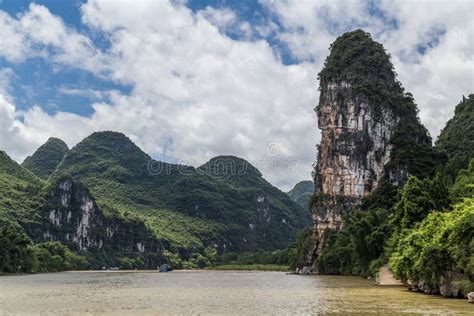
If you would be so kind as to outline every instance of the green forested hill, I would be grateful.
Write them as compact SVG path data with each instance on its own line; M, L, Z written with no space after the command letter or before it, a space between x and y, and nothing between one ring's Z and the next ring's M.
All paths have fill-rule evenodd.
M215 240L218 236L221 240L218 246L221 250L235 251L282 248L290 245L297 230L309 225L310 221L309 213L302 209L282 192L272 186L262 178L260 172L244 160L236 157L217 157L197 169L193 167L169 164L153 160L123 134L111 132L95 133L70 150L54 175L69 174L85 183L97 200L99 207L116 209L125 214L139 214L159 236L166 237L173 243L179 243L188 246L194 240ZM172 221L178 221L179 225L174 225Z
M216 157L198 168L155 161L123 134L112 132L99 132L91 135L70 150L53 138L23 164L47 180L42 180L31 172L10 159L6 153L0 152L0 256L7 263L1 268L4 272L45 271L117 265L123 268L152 267L168 261L175 267L202 267L210 264L218 253L281 249L291 245L298 230L310 225L310 215L284 193L267 182L258 170L245 160L231 156ZM57 161L61 152L58 147L68 150L59 164Z
M4 152L0 150L0 222L5 221L17 221L23 224L34 222L37 215L39 206L41 201L40 196L44 182L38 178L33 174L20 166L14 161Z
M62 160L65 155L69 149L67 145L61 140L57 138L49 138L45 144L38 148L36 152L31 156L27 157L22 164L22 166L28 169L32 172L39 177L43 179L47 179L51 175Z
M463 96L462 101L456 106L454 117L449 120L444 128L441 132L435 144L437 149L447 154L448 158L445 169L446 173L453 179L455 178L459 170L466 168L471 158L474 157L474 94L470 94L467 99Z
M291 190L287 193L291 199L298 203L299 205L305 209L309 209L309 203L315 191L314 181L301 181L294 186L292 190Z

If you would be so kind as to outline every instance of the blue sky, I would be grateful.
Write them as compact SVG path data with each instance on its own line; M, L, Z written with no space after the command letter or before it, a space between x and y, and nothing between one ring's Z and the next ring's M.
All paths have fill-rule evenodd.
M63 92L61 88L80 89L110 90L115 89L124 94L130 94L131 86L117 84L103 78L99 78L87 71L71 67L59 67L42 58L32 58L20 63L10 63L0 56L0 67L10 67L16 75L11 80L12 93L20 110L26 110L34 105L38 105L49 114L53 114L59 111L65 111L89 117L94 111L91 105L91 101L95 101L95 97L75 94L71 95ZM80 6L87 1L37 0L36 4L44 6L53 14L61 18L67 26L88 35L96 46L106 50L109 43L101 34L93 31L81 22ZM271 13L254 0L232 1L212 0L214 1L192 0L186 4L194 13L210 7L231 9L236 12L240 20L247 21L252 24L264 23L268 18L278 23ZM20 15L28 10L31 1L25 0L3 0L0 4L0 8L12 16ZM298 62L287 49L286 45L278 40L273 32L264 38L281 54L284 64L293 64ZM241 39L241 34L230 29L225 31L228 36L237 40ZM259 36L253 40L265 37Z
M124 1L24 1L2 0L0 4L0 88L0 147L20 162L50 136L61 137L71 146L96 130L115 130L124 132L154 158L197 166L216 155L229 154L240 156L257 165L271 182L286 190L298 181L309 179L315 157L315 146L320 137L313 108L318 102L317 75L322 66L330 44L338 35L356 28L363 28L384 45L391 56L400 80L418 103L421 119L435 138L462 96L473 92L473 72L474 4L469 1L399 1L377 0L367 1L311 0L279 1L273 0L213 1L189 0L128 2ZM278 146L278 155L269 154L269 147Z
M94 98L82 95L70 95L61 92L61 88L109 90L115 89L125 93L130 93L130 87L113 83L83 70L71 67L57 67L44 58L32 58L20 63L10 63L0 56L0 67L10 67L15 74L11 81L12 93L20 110L26 110L34 105L38 105L48 113L53 114L59 111L64 111L78 114L82 116L89 116L94 112L90 105ZM93 40L94 44L105 49L107 45L102 37L94 32L92 32L81 22L80 7L84 1L41 0L34 2L47 8L53 14L61 18L68 26L86 34ZM2 0L0 4L0 8L14 17L28 10L31 1L23 0Z

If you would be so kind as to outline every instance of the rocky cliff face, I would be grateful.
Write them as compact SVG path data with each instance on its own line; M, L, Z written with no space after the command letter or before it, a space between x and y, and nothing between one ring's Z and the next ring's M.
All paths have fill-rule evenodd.
M313 205L313 219L316 225L317 234L319 238L327 228L340 229L342 225L342 217L345 212L349 211L374 189L378 185L385 173L385 166L389 161L392 147L390 140L397 123L400 119L392 109L382 106L377 110L353 91L351 84L346 81L322 83L320 102L317 108L318 126L321 131L322 139L319 148L319 155L315 170L316 193L324 196L319 204ZM398 179L404 177L399 174L391 178ZM399 173L405 172L401 169Z
M123 219L117 216L111 217L106 216L98 207L94 199L83 185L66 177L56 182L47 197L48 202L43 214L48 226L43 231L41 239L45 241L52 240L58 240L77 250L88 250L108 252L113 251L126 254L141 253L145 252L159 254L161 246L158 240L150 233L142 222Z
M396 79L390 59L381 44L374 42L368 34L359 29L340 36L331 46L331 53L319 75L320 83L320 100L315 110L318 117L318 126L321 131L321 142L318 146L318 156L314 171L315 193L311 205L313 216L315 245L312 253L309 257L312 261L320 253L323 246L323 235L327 229L339 230L344 226L343 217L359 206L361 201L383 183L400 186L404 184L411 173L409 164L405 158L407 151L401 150L399 144L405 142L406 138L416 144L431 146L431 140L425 136L417 137L418 129L424 132L416 114L416 107L410 94L405 93L401 85ZM413 133L407 137L401 136L400 129L407 130L406 121L416 127Z
M319 191L325 194L359 198L367 195L378 183L383 176L385 164L389 161L391 148L390 138L400 118L387 106L377 112L363 99L354 94L349 83L343 82L332 82L321 87L320 105L317 110L318 120L318 126L322 134L322 139L320 147L320 156L316 168L316 177Z

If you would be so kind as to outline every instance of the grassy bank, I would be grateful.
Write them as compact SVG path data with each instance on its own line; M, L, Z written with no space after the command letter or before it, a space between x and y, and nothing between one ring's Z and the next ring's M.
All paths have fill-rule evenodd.
M275 271L288 272L289 270L289 266L285 265L267 264L226 264L224 265L220 265L209 267L206 269L215 270L238 270L247 271L245 270L252 271Z

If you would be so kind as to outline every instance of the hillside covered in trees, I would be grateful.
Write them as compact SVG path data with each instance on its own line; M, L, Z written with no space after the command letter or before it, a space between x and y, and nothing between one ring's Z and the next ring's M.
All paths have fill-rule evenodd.
M375 277L381 266L388 264L393 273L413 289L431 293L440 293L446 296L463 296L474 289L474 222L472 165L474 161L473 140L474 94L463 98L456 108L454 117L446 123L434 147L426 129L420 122L412 95L404 90L397 78L389 57L382 45L373 41L368 33L357 30L340 36L330 47L331 51L319 76L321 93L319 105L315 109L318 115L319 126L322 130L322 141L318 148L318 159L315 170L316 191L310 203L315 221L315 229L302 232L297 241L297 255L295 264L300 272L312 271L316 273L369 276Z
M170 164L154 160L140 149L125 135L113 132L100 132L89 136L70 150L59 140L51 139L20 166L2 151L0 169L0 225L0 256L3 266L1 272L54 271L75 268L95 268L116 266L122 268L153 268L166 262L177 268L204 267L214 262L217 256L225 253L264 250L268 251L289 247L293 242L297 231L310 225L310 214L285 194L267 182L258 170L245 160L231 156L216 157L199 168Z

